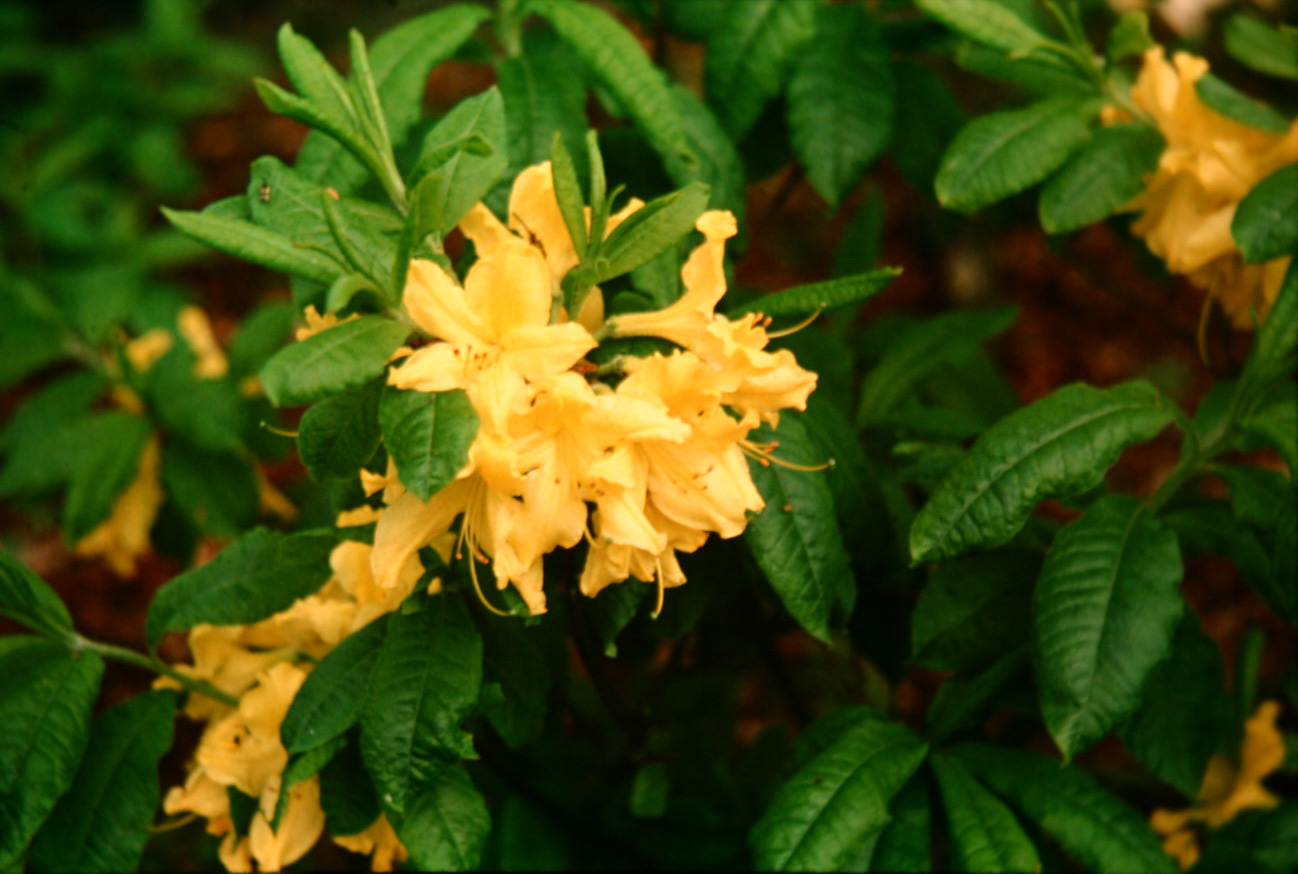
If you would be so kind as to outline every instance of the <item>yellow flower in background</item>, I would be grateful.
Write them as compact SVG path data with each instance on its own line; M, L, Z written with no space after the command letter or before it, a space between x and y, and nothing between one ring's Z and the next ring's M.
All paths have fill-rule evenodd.
M148 441L142 453L136 477L118 498L107 518L74 545L73 550L77 556L103 559L118 577L134 577L138 559L149 551L149 533L164 499L160 476L160 445L156 436Z
M333 837L334 842L346 849L362 854L372 855L372 870L376 872L387 872L393 870L393 862L402 862L408 858L408 852L399 839L385 815L381 814L377 820L366 829L354 835Z
M1198 839L1192 823L1201 823L1215 829L1232 820L1243 810L1274 808L1281 800L1262 786L1262 781L1281 767L1285 759L1284 739L1276 725L1280 707L1276 701L1265 701L1245 724L1245 733L1237 765L1225 756L1215 756L1210 760L1194 807L1183 811L1155 810L1151 817L1151 827L1164 838L1163 847L1185 869L1192 867L1199 857Z
M194 376L207 379L223 377L228 371L228 362L224 352L216 339L207 315L202 309L194 306L186 306L181 309L177 319L178 330L196 357L194 368Z
M1157 169L1146 185L1146 190L1127 207L1142 213L1131 227L1168 266L1217 299L1238 328L1253 327L1252 308L1263 319L1278 292L1289 258L1278 259L1259 265L1246 265L1229 231L1238 203L1257 183L1279 169L1298 160L1298 121L1284 135L1263 131L1229 119L1204 104L1194 86L1209 70L1205 59L1178 52L1169 64L1160 46L1146 51L1143 67L1130 93L1135 104L1151 117L1167 142Z

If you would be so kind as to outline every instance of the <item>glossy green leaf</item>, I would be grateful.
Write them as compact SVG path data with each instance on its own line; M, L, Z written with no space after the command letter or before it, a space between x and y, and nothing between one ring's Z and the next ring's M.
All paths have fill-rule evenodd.
M97 414L78 430L79 439L84 441L74 462L63 517L64 538L70 543L76 543L108 517L117 500L139 473L141 455L152 433L148 421L120 410Z
M411 19L393 28L374 41L369 51L369 66L382 103L389 137L394 147L403 145L421 114L422 98L430 71L438 64L454 55L491 13L484 7L462 3L451 5ZM367 171L340 144L320 133L312 132L307 138L298 157L297 171L344 194L354 193L366 179Z
M462 766L458 763L438 762L432 766L423 783L421 791L411 800L396 827L397 833L409 853L412 866L418 870L435 871L471 871L477 869L491 829L490 815L485 801Z
M331 192L322 190L319 195L319 204L332 240L344 260L355 273L370 280L376 289L388 289L394 286L392 270L396 254L396 242L375 233L373 227L367 224L364 216L355 214L341 205ZM334 312L341 307L336 304L327 308Z
M339 393L312 406L301 418L298 428L298 451L311 476L317 480L333 477L353 477L370 459L380 444L379 401L384 385L375 379L364 385Z
M1048 729L1067 759L1092 745L1137 709L1143 685L1154 668L1167 657L1184 605L1178 590L1184 572L1175 533L1164 529L1144 505L1127 496L1109 495L1094 503L1081 517L1060 531L1047 557L1033 601L1036 672L1041 710Z
M452 480L467 463L468 450L478 432L479 419L463 389L431 393L384 386L380 399L378 415L384 444L397 469L402 484L422 500L428 500Z
M326 763L319 773L321 792L321 806L325 814L330 834L334 836L356 835L372 825L383 811L377 791L368 773L357 743L349 742Z
M436 781L446 760L475 756L471 737L459 725L477 703L482 674L482 642L461 599L451 594L431 596L423 610L395 614L389 619L387 635L370 679L370 691L360 717L362 754L387 810L401 816L421 795L421 789Z
M479 95L462 101L431 130L423 141L420 154L421 160L456 141L477 135L492 147L487 155L476 155L465 149L456 149L446 160L436 163L436 169L443 181L438 190L439 202L437 208L442 222L436 230L442 234L449 233L471 208L485 197L510 164L507 149L505 106L500 90L494 87Z
M535 30L524 33L524 52L517 57L502 59L497 66L498 84L504 101L511 173L515 174L526 167L549 159L555 131L559 132L566 148L578 166L584 166L583 138L587 127L585 108L587 90L582 65L569 48L548 31Z
M736 141L741 140L757 120L768 101L778 94L797 55L815 35L815 13L820 3L801 0L750 0L742 3L731 3L718 27L708 36L705 69L706 89L709 100L723 126Z
M980 669L1020 645L1030 632L1029 618L1033 589L1042 559L1037 553L1021 550L998 550L990 553L965 556L945 563L931 574L912 615L912 643L916 661L928 668L941 671L968 671Z
M1054 54L1038 52L1027 55L1007 55L999 50L970 42L957 46L954 59L962 69L987 78L1009 83L1037 95L1048 96L1094 94L1094 85L1073 65Z
M1246 66L1269 75L1298 81L1298 38L1291 32L1271 26L1256 18L1243 14L1234 14L1226 23L1223 29L1225 48L1230 55Z
M229 453L217 453L196 449L179 440L171 440L164 444L162 450L162 480L165 493L200 530L219 536L236 537L255 523L260 507L260 489L255 471L246 459Z
M1275 449L1287 465L1291 479L1298 478L1298 385L1284 384L1250 411L1239 423L1240 430L1245 436L1259 441L1264 445Z
M13 868L23 850L73 782L88 739L92 705L98 693L104 665L95 653L71 653L61 645L42 640L30 640L0 649L0 675L5 679L0 693L0 774L0 867Z
M348 743L347 736L338 736L307 751L290 756L282 772L279 794L270 821L271 829L277 831L287 810L293 788L301 783L314 777L337 756Z
M80 767L67 793L61 798L32 845L29 861L34 870L56 872L113 872L137 870L160 802L159 760L171 747L177 695L166 691L150 691L111 708L95 719Z
M165 632L187 630L201 623L220 625L249 624L266 618L291 606L296 600L316 592L330 577L329 555L337 542L333 532L305 532L288 535L259 527L228 546L210 562L178 576L158 591L150 607L147 622L149 647L154 649Z
M1240 407L1246 411L1269 391L1276 380L1292 370L1298 345L1298 259L1294 260L1286 272L1281 286L1266 320L1257 331L1255 339L1237 389L1244 399Z
M772 462L767 467L750 458L750 473L767 506L750 520L744 536L756 560L789 613L809 632L827 643L831 622L844 620L852 611L856 594L856 583L834 512L833 495L828 486L825 472L793 470ZM822 463L801 419L794 412L784 412L778 429L754 432L753 440L779 440L778 457L802 465Z
M694 229L695 222L707 207L710 195L707 185L700 182L655 199L630 215L605 240L596 263L582 269L585 280L592 284L598 284L631 271L665 252Z
M827 311L864 302L870 299L885 288L893 279L901 274L901 268L885 268L869 272L796 287L788 290L764 296L727 312L727 317L734 318L749 312L760 312L766 315L780 316L808 315L821 311Z
M1211 109L1239 123L1272 133L1283 134L1289 130L1289 120L1274 109L1246 95L1209 71L1195 81L1195 90L1199 98Z
M684 185L694 181L706 182L712 192L708 208L729 210L736 216L742 237L744 224L746 177L743 161L734 143L721 125L715 113L688 89L679 84L671 84L671 95L673 104L680 116L688 140L697 159L697 166L684 158L665 156L664 161L668 174L675 184Z
M927 781L922 773L916 773L897 793L890 806L892 819L880 834L870 864L870 871L893 872L900 874L927 874L932 868L931 849L931 813Z
M952 749L964 764L977 777L1055 839L1066 852L1099 874L1119 874L1136 871L1172 874L1178 870L1175 862L1162 851L1159 840L1142 815L1103 789L1076 766L1061 767L1059 761L1034 752L1006 749L983 744L965 744Z
M977 673L958 675L948 680L939 688L926 717L926 736L938 743L965 728L977 726L989 711L1017 692L1031 690L1030 654L1028 646L1021 646Z
M924 759L928 747L902 725L866 715L799 770L780 789L773 802L750 832L749 841L756 869L764 871L837 871L860 857L868 842L889 822L888 804Z
M943 207L964 212L971 212L1023 190L1043 180L1064 163L1090 137L1089 122L1101 105L1095 98L1066 96L1048 99L1017 110L1004 110L980 117L963 128L947 149L935 181L936 194Z
M941 560L973 549L1005 543L1021 529L1035 505L1048 498L1080 494L1096 486L1125 447L1154 438L1172 419L1168 404L1151 385L1131 381L1105 390L1081 384L1069 385L998 422L981 437L944 480L915 519L910 538L911 555L916 562Z
M1215 643L1204 634L1193 611L1186 610L1177 626L1169 654L1150 674L1141 691L1139 704L1128 722L1121 727L1120 733L1125 745L1140 762L1156 775L1192 798L1198 794L1210 758L1225 738L1231 721L1231 704L1225 688L1225 670L1221 652Z
M1238 205L1231 226L1232 234L1247 263L1258 263L1291 254L1298 249L1298 164L1291 164L1271 174L1256 185Z
M1041 863L1033 844L1010 810L971 776L958 758L935 753L929 760L942 796L951 835L953 870L994 874L1040 870Z
M171 210L164 207L161 211L176 228L201 242L239 258L313 281L328 284L344 272L340 263L316 250L299 247L293 241L246 221L199 213Z
M280 727L280 736L285 749L291 754L301 753L316 748L341 736L357 721L364 705L372 673L385 639L388 621L381 617L345 638L317 664L296 695Z
M55 591L43 580L7 552L0 551L0 614L49 637L57 639L69 637L73 631L72 619L66 607Z
M1098 222L1118 211L1144 190L1144 177L1155 169L1165 144L1157 130L1145 124L1132 123L1100 127L1095 131L1089 142L1074 154L1042 188L1039 203L1040 220L1044 229L1052 234L1069 232Z
M817 9L815 18L816 36L797 54L787 92L787 114L792 144L814 188L833 206L837 206L890 143L895 106L895 91L888 49L878 26L862 6L841 5Z
M363 316L335 326L284 348L268 361L261 372L261 379L269 399L277 406L290 406L320 401L339 391L360 386L383 373L389 357L408 337L410 329L407 325L379 316Z
M990 0L916 0L919 8L952 29L974 41L1009 54L1026 52L1052 40L1027 22L1004 4Z

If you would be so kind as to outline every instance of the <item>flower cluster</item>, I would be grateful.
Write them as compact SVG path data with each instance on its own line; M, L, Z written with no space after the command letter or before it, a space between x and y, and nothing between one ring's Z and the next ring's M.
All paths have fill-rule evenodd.
M804 408L817 376L799 367L789 351L769 352L763 318L756 313L733 321L713 312L725 291L724 242L737 231L729 212L707 211L696 224L705 239L680 270L686 294L664 311L604 317L602 294L593 287L573 320L559 304L563 279L579 260L558 207L549 163L524 170L513 187L506 225L479 203L459 225L478 254L463 283L431 260L412 262L403 302L410 318L434 341L408 354L388 375L393 387L428 392L464 390L481 422L464 467L453 481L426 502L400 487L400 471L383 480L385 505L376 525L372 568L379 586L391 586L412 556L462 518L458 550L492 565L499 586L514 585L534 614L545 611L541 558L555 548L591 544L580 585L587 595L631 576L668 587L685 582L676 554L697 550L713 532L726 539L742 532L750 515L763 509L744 455L764 457L770 447L749 442L748 434L762 422L777 424L780 409ZM623 356L599 368L584 357L598 345L597 337L660 337L681 347L667 355ZM634 200L606 223L611 231L643 204Z
M1239 202L1257 183L1285 165L1298 161L1298 121L1283 135L1266 132L1227 118L1204 104L1194 86L1209 70L1205 59L1178 52L1169 64L1160 46L1146 51L1142 69L1130 93L1135 104L1152 118L1167 142L1158 166L1145 189L1127 208L1142 212L1131 228L1174 272L1187 275L1191 282L1216 298L1238 328L1253 326L1252 309L1263 318L1277 295L1290 259L1282 258L1258 265L1246 265L1231 235L1231 223Z
M167 814L191 813L207 820L207 832L223 837L219 857L229 871L277 870L298 860L316 844L325 826L318 776L291 786L281 820L273 827L288 755L280 739L280 727L311 666L351 634L383 614L395 610L416 586L422 572L416 561L406 563L393 586L385 589L376 586L370 572L370 545L346 540L331 553L332 578L317 594L298 600L287 610L249 626L197 626L188 637L195 664L177 666L178 670L238 699L237 709L196 693L188 697L186 715L207 722L184 786L172 788L163 801ZM360 834L332 837L337 844L359 853L372 854L372 869L384 872L407 854L387 819L382 815ZM246 833L239 834L231 812L230 788L258 801ZM180 687L165 677L157 682L160 687ZM345 516L339 524L356 521Z

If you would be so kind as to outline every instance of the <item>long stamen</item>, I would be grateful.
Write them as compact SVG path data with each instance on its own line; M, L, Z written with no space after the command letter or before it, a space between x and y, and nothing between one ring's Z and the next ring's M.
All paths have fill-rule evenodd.
M804 472L814 472L836 468L836 462L832 457L824 463L816 465L806 465L793 462L773 456L773 452L779 443L774 443L762 445L749 440L742 440L737 442L742 452L756 460L765 467L772 463L788 469Z
M656 557L655 562L656 575L657 597L655 607L650 615L651 619L656 620L660 615L664 605L665 597L665 582L661 559Z
M791 327L777 331L767 333L767 338L779 338L790 335L807 327L824 312L823 308L817 308L815 312L802 321Z
M493 605L487 600L481 587L476 569L476 560L479 556L479 552L474 542L470 539L470 554L469 563L471 579L475 593L482 605L490 612L499 616L510 616L509 612L501 610Z
M285 437L294 438L298 438L298 432L281 429L262 420L260 427L274 434Z

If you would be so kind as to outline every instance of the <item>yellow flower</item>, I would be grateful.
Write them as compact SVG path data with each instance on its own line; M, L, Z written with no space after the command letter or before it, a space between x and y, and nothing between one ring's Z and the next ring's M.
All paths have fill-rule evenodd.
M393 870L393 863L405 861L408 857L408 852L396 834L385 815L380 814L373 824L355 835L339 836L332 837L335 843L353 852L364 854L372 854L371 870L377 872L387 872Z
M296 341L302 341L344 322L359 318L359 314L353 314L341 320L333 313L320 314L314 305L308 305L305 309L303 315L306 324L295 329L295 337Z
M130 577L135 574L138 559L149 551L149 532L164 500L160 477L160 446L156 436L148 441L142 453L136 477L118 498L107 518L74 545L73 550L77 556L103 558L118 577Z
M1277 294L1289 261L1288 257L1258 265L1245 265L1229 230L1239 202L1257 183L1285 165L1298 161L1298 121L1283 135L1263 131L1229 119L1202 103L1194 86L1209 70L1204 59L1178 52L1168 64L1161 46L1146 51L1143 67L1131 91L1133 102L1153 119L1167 143L1156 170L1145 189L1127 208L1143 213L1131 227L1174 272L1187 275L1191 282L1216 297L1239 329L1253 326L1252 308L1263 318Z
M214 336L207 314L200 308L193 306L186 306L181 309L177 321L179 332L190 347L197 359L194 366L194 375L200 378L220 378L228 372L228 362L224 353Z
M1272 808L1280 804L1280 799L1262 786L1262 780L1280 768L1285 759L1284 739L1276 726L1279 703L1266 700L1246 723L1238 768L1228 757L1214 756L1210 761L1194 807L1183 811L1155 810L1151 817L1151 827L1164 838L1163 847L1186 870L1198 860L1199 850L1196 834L1190 824L1201 822L1214 829L1230 821L1243 810Z

